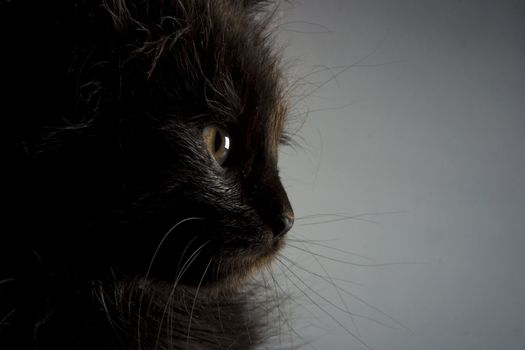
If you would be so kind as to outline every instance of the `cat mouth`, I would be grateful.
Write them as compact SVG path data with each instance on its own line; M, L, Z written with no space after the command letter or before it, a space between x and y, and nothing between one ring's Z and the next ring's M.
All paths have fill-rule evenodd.
M191 256L186 258L187 266L182 276L179 271L177 279L183 284L210 288L227 289L236 289L240 287L260 270L271 264L275 257L285 244L285 236L275 236L270 232L265 232L255 241L244 241L240 240L229 246L214 246L212 242L201 249L202 253L196 259Z
M197 235L192 238L190 232L185 238L186 244L169 245L169 242L158 251L145 274L147 279L169 282L174 281L182 285L223 290L237 289L242 286L261 269L269 265L285 244L285 235L276 235L268 229L255 232L229 232L230 239L224 234L217 234L214 239L205 239L211 235ZM198 232L208 232L207 227L203 227ZM197 227L194 223L193 228Z
M252 277L260 270L268 266L272 263L276 256L286 243L284 237L272 237L274 235L255 247L248 249L242 249L236 254L229 253L225 255L218 257L212 261L218 262L213 267L212 272L206 285L216 287L237 288L241 286Z

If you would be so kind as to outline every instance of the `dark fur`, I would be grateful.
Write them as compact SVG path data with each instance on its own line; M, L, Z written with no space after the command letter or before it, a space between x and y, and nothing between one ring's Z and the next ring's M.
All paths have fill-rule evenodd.
M283 216L293 215L277 171L277 152L286 113L278 56L272 50L268 26L271 16L263 10L265 3L253 0L114 0L28 1L0 1L1 96L0 269L0 349L251 349L265 339L260 316L272 307L255 302L254 290L244 284L253 271L269 261L283 244ZM202 129L212 123L229 129L233 140L232 152L222 168L211 158L201 136Z

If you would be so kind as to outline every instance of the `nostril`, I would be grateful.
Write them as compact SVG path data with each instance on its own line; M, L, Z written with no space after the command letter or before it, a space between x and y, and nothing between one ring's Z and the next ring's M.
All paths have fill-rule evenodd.
M275 236L281 236L285 234L290 230L293 225L294 220L293 216L288 214L284 214L279 221L275 226L273 230Z

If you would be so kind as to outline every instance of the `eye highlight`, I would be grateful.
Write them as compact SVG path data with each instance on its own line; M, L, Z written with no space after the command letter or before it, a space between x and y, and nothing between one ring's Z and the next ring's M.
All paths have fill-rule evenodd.
M221 127L214 125L210 125L203 128L202 135L203 139L207 146L209 152L218 164L221 165L225 162L230 152L231 144L231 139L229 134L227 130Z

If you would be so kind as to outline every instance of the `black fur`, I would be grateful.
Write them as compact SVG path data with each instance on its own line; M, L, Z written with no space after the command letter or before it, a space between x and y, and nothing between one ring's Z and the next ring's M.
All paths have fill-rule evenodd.
M256 315L267 312L272 306L256 303L254 292L244 281L259 267L267 263L281 247L292 216L291 208L278 176L277 147L283 136L286 108L278 57L273 50L269 30L272 6L253 0L113 0L29 1L0 1L1 95L0 264L0 349L250 349L263 342L265 326ZM212 159L200 133L209 124L229 129L233 150L222 167Z

